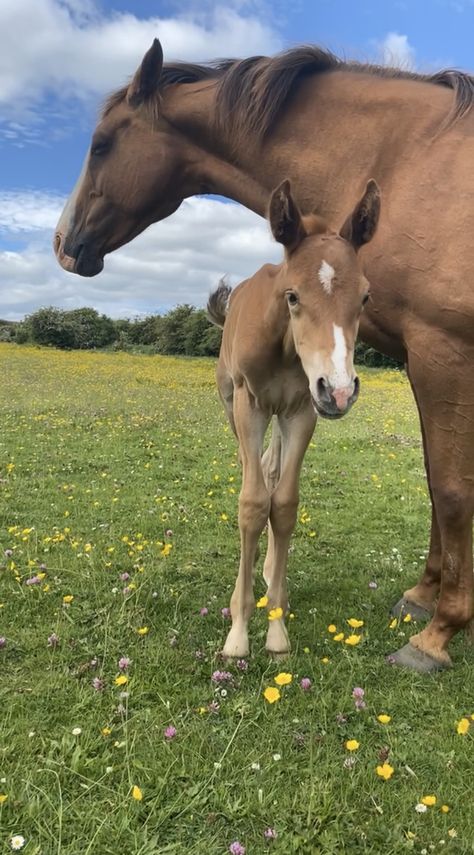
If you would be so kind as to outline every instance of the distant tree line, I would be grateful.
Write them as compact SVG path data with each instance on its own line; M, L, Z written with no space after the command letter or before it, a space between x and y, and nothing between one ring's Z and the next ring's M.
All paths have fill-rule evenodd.
M30 314L21 322L0 321L0 341L8 341L20 344L28 343L65 349L107 349L119 351L137 351L173 355L200 356L216 356L220 350L221 330L210 323L204 310L185 304L177 307L163 315L155 314L142 318L114 320L90 307L67 310L50 307L42 308ZM362 342L356 344L355 361L359 364L376 367L396 367L400 365Z

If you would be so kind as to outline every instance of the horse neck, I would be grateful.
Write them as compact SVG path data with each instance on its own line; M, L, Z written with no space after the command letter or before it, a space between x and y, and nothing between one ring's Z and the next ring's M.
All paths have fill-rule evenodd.
M360 72L337 71L311 77L300 84L274 128L263 141L230 131L228 140L215 123L215 84L180 84L166 100L165 111L171 122L187 139L193 152L190 165L195 191L227 196L264 216L270 191L282 180L290 175L297 200L304 212L316 209L336 225L348 198L356 197L369 177L386 178L408 151L412 156L414 146L431 139L452 104L452 92L431 84L379 77Z

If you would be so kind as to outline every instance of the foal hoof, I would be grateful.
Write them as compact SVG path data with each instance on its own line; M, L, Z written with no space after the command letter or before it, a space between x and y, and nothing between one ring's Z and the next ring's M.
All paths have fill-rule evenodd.
M446 669L449 665L438 660L413 645L409 642L400 649L386 657L386 662L391 665L408 668L422 674L432 673Z
M418 605L402 596L402 598L391 608L391 616L398 618L402 618L409 614L413 621L425 621L431 619L432 613L423 607Z
M271 659L276 662L282 662L288 660L290 655L290 651L285 651L277 652L266 650L270 658Z

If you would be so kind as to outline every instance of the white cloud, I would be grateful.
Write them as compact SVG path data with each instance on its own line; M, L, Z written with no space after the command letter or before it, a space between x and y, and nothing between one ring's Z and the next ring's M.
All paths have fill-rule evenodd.
M383 64L394 67L399 67L408 70L415 68L415 50L408 40L407 35L394 32L389 32L379 46Z
M0 4L0 103L11 109L20 107L24 110L48 94L63 99L97 97L122 84L135 70L141 57L157 35L164 45L165 58L202 60L220 56L238 56L264 52L272 52L280 47L280 41L272 25L263 21L255 14L240 14L239 10L223 2L212 7L204 14L196 12L167 17L140 19L131 13L115 13L108 17L100 13L97 5L90 0L3 0Z
M18 249L0 252L0 279L4 284L0 297L0 318L18 318L43 305L53 305L66 308L89 305L114 317L123 317L174 306L179 303L204 304L210 291L223 274L230 274L233 284L251 274L267 261L279 262L282 249L272 240L268 226L264 220L243 207L202 198L187 199L172 217L152 227L125 247L105 258L105 271L91 280L66 273L59 268L51 248L52 227L56 222L64 200L44 193L0 195L0 237L25 243Z

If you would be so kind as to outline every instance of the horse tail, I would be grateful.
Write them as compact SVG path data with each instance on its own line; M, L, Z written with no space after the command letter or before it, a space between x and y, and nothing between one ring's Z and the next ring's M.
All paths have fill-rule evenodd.
M219 282L217 289L209 297L207 305L207 316L210 322L223 329L228 309L228 305L232 289L227 283L224 276Z

